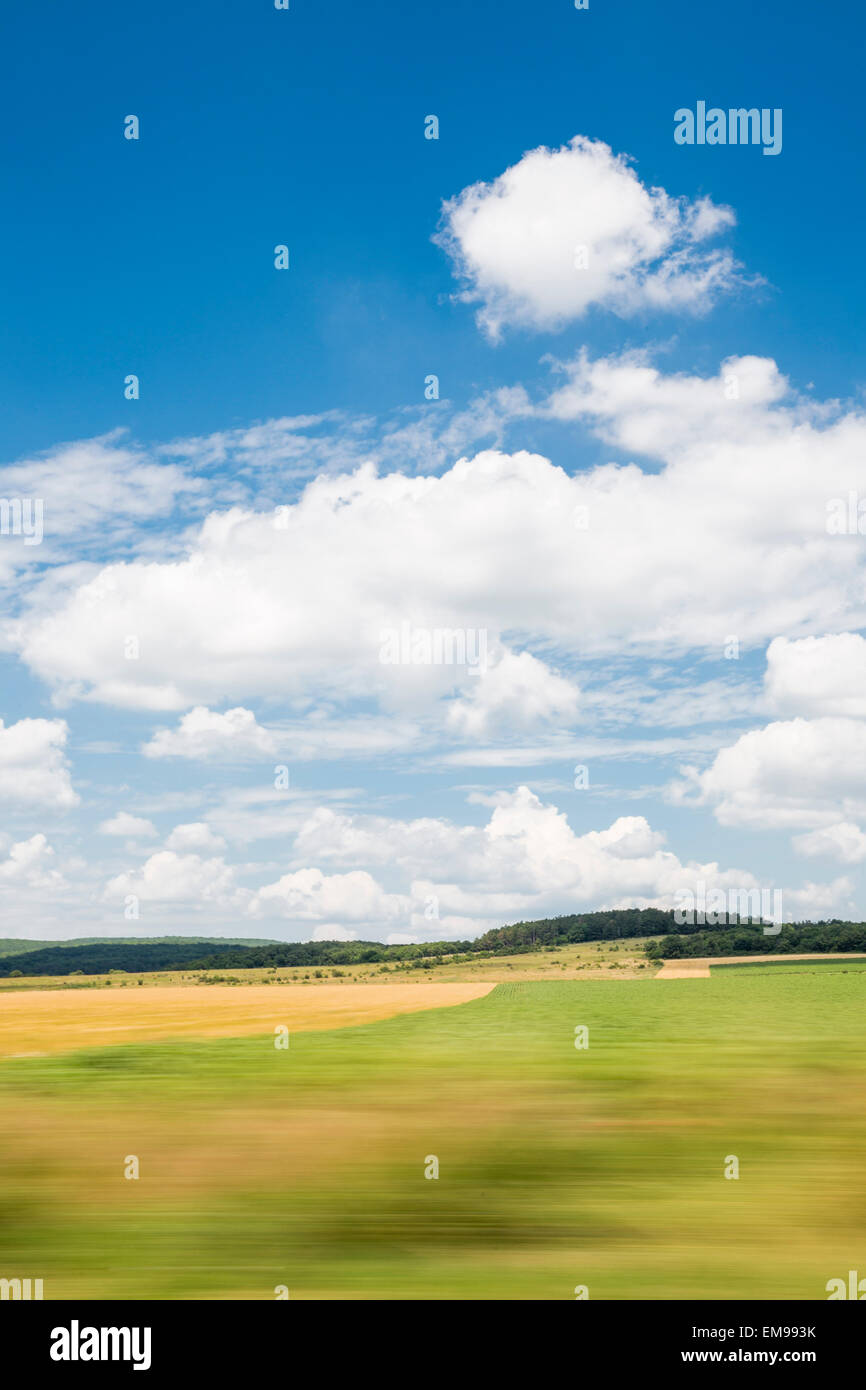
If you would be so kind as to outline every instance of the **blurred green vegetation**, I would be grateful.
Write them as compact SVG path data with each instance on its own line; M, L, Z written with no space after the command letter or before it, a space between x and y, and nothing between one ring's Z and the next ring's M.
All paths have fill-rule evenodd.
M822 1299L826 1281L866 1262L864 973L837 963L837 971L746 967L715 972L710 980L570 980L503 984L477 1002L344 1030L293 1035L288 1050L275 1049L273 1037L120 1047L3 1062L0 1076L0 1276L44 1277L46 1298L273 1298L276 1285L287 1285L292 1298L573 1298L575 1285L587 1285L591 1299L751 1298ZM140 1179L123 1178L127 1155L140 1159ZM739 1159L739 1180L723 1177L730 1155ZM577 1026L589 1029L589 1048L574 1048ZM423 1176L431 1155L439 1159L439 1179Z

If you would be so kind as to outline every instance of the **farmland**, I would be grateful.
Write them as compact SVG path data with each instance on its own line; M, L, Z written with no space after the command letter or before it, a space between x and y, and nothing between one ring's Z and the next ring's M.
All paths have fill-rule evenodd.
M636 978L657 972L663 962L648 962L645 953L646 937L570 944L531 953L435 960L385 965L376 962L337 966L273 966L196 969L183 968L154 971L113 971L85 976L0 976L0 997L7 991L58 989L145 988L228 983L238 986L293 984L318 987L323 983L377 983L420 981L460 982L467 981L502 982L518 979L584 978L607 977L610 972Z
M46 1297L270 1299L284 1285L293 1298L572 1298L581 1284L593 1299L823 1298L826 1280L862 1263L866 1224L863 1188L866 971L861 960L716 967L708 979L659 981L644 972L586 970L521 956L523 971L548 969L547 977L506 980L476 999L349 1026L292 1031L290 1048L275 1049L271 1017L280 987L264 987L260 1033L88 1047L0 1062L1 1271L44 1277ZM141 1008L143 989L112 989L112 1007ZM352 981L310 982L297 995L353 989ZM380 989L427 987L402 975ZM64 997L35 990L14 1004ZM123 1177L130 1155L140 1162L139 1178ZM736 1181L723 1176L731 1155L740 1163ZM588 1028L588 1048L574 1047L577 1027ZM224 989L240 1000L255 990ZM424 1177L435 1157L439 1178Z
M304 990L295 985L281 985L272 990L260 985L239 992L224 984L205 991L192 986L176 985L149 991L132 1002L118 990L38 991L6 997L0 1017L0 1058L160 1040L228 1036L262 1035L282 1026L291 1032L344 1027L386 1018L410 1011L459 1004L481 995L494 986L467 982L379 985L350 985L345 989L329 983L315 990Z

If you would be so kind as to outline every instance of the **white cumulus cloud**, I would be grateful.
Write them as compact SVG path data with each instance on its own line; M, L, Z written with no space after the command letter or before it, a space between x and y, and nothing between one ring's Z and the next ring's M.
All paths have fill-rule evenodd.
M794 640L784 637L777 637L768 647L765 686L768 702L780 714L866 716L866 639L860 633L846 632Z
M853 864L866 861L866 835L860 827L850 822L839 822L793 838L793 846L800 854L810 857L825 857L835 859L842 863Z
M6 726L0 718L0 801L66 809L78 805L80 799L72 786L65 750L69 729L66 721L25 718Z
M834 824L842 815L855 819L866 814L866 722L829 717L810 720L800 718L775 722L743 734L731 745L721 750L706 770L685 769L685 779L673 787L674 799L712 805L721 825L804 830Z
M218 857L206 859L194 854L181 854L168 850L161 850L150 857L138 871L123 873L110 880L104 894L109 898L124 898L131 895L143 902L188 902L203 905L227 906L241 901L235 881L235 870Z
M178 825L170 833L165 842L167 849L182 853L190 851L197 853L217 852L225 847L225 842L219 835L215 834L209 825L203 822L192 822Z
M271 756L277 747L273 733L259 725L253 712L240 707L218 713L198 705L182 717L176 730L159 729L141 751L150 758L178 757L201 760L242 760L252 757Z
M0 883L35 888L41 888L59 885L62 881L62 875L50 865L55 853L44 834L38 833L28 839L11 845L7 858L0 860Z
M282 876L278 881L260 888L250 905L251 914L275 913L298 922L325 921L331 926L334 921L366 922L380 926L397 918L408 919L409 901L405 896L386 893L371 875L364 870L327 875L317 868L305 868Z
M578 135L560 149L536 148L490 183L475 183L443 206L443 225L436 239L449 251L464 288L462 299L480 304L478 320L491 339L498 339L504 325L556 330L596 305L624 316L647 310L704 311L722 291L737 283L738 266L730 252L701 245L734 223L733 211L703 198L693 202L642 184L629 162L604 143Z
M150 820L132 815L121 811L111 818L100 823L99 832L105 835L133 839L154 837L157 833L156 828Z

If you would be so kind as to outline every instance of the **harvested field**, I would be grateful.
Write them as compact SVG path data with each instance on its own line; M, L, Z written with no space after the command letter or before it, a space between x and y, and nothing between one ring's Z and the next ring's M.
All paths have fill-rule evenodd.
M84 1048L175 1039L234 1037L271 1033L279 1024L299 1033L374 1022L405 1013L465 1003L486 995L494 984L475 981L471 983L427 983L323 985L313 989L290 985L236 987L228 986L179 986L136 992L42 990L4 996L0 1012L0 1057L68 1052Z
M678 959L666 962L661 971L656 975L655 979L681 979L710 978L709 960L696 958L688 960Z
M777 954L772 954L676 959L668 960L655 978L668 980L681 979L710 978L710 968L714 966L741 965L806 961L837 961L866 959L862 954L853 953L837 954L820 953L790 954Z

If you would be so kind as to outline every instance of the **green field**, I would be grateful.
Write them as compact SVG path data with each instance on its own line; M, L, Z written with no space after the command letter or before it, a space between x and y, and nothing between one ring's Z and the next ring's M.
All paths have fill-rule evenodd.
M727 965L723 959L711 959L710 964L711 972L721 971L740 974L744 973L753 974L763 973L776 975L782 972L803 975L832 972L836 973L863 972L866 968L866 958L858 957L847 958L837 954L828 954L825 958L806 961L793 960L782 955L771 961L745 962Z
M116 1048L5 1062L0 1070L0 1276L44 1277L46 1298L273 1298L276 1285L286 1285L292 1297L573 1299L575 1285L587 1285L591 1299L752 1298L823 1299L826 1280L866 1266L865 974L835 960L836 969L748 967L715 971L710 980L621 979L507 983L475 1002L350 1029L293 1036L289 1051L276 1051L271 1037ZM141 1178L124 1180L124 1158L139 1157ZM589 1028L589 1049L574 1048L575 1026ZM728 1155L739 1158L739 1180L723 1177ZM439 1180L423 1177L429 1155L439 1159Z

